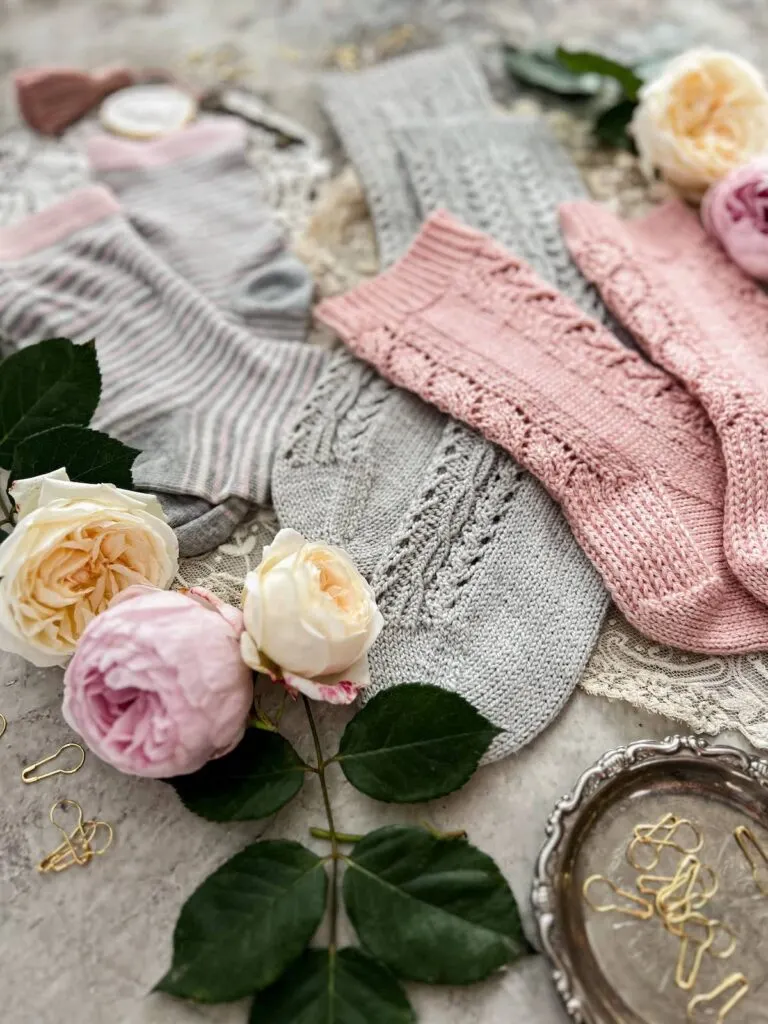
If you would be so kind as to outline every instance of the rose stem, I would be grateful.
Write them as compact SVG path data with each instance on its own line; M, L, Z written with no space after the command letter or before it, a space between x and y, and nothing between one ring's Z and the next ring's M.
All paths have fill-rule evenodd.
M337 843L348 844L354 844L363 839L362 834L358 834L335 832ZM331 840L331 833L326 829L314 826L309 828L310 835L317 839L326 840Z
M302 696L313 739L316 755L318 773L328 825L328 832L331 845L332 868L331 873L330 915L329 934L329 950L335 953L337 937L338 896L338 868L340 856L338 848L339 839L336 833L330 799L325 774L325 765L320 740L312 713L310 701L306 696Z

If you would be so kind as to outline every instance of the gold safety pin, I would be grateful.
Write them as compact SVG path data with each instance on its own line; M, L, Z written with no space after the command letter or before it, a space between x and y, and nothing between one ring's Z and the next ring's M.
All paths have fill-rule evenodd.
M0 737L3 736L7 728L7 720L4 715L0 712Z
M82 768L86 758L85 749L78 743L71 742L63 745L54 753L24 768L21 774L22 781L28 784L37 782L60 774L68 775L74 774ZM79 751L80 757L77 764L68 768L58 768L40 775L29 774L37 769L53 761L69 748Z

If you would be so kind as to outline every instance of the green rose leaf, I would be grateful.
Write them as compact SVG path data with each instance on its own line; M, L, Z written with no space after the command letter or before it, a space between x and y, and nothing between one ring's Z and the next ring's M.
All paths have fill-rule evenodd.
M65 466L70 480L86 483L109 483L128 490L133 489L132 465L140 450L126 445L104 433L83 426L65 425L51 428L27 437L16 445L12 465L12 479L19 479L38 475Z
M382 1024L415 1024L416 1016L398 982L387 969L358 949L346 948L337 952L323 949L308 950L274 986L258 994L252 1008L250 1024L361 1024L366 1021Z
M591 74L576 74L563 65L553 49L537 48L528 50L507 46L503 50L505 67L508 74L527 85L546 90L560 96L579 97L587 97L595 95L601 87L601 77Z
M556 53L557 58L564 67L574 74L594 74L614 80L619 84L627 99L636 100L643 81L632 67L619 63L594 52L584 51L570 51L558 46Z
M28 437L62 424L88 425L99 402L101 382L94 343L75 345L67 339L59 338L44 341L27 347L9 356L0 363L0 465L10 470L15 446Z
M302 787L306 768L292 746L279 734L249 728L243 740L230 754L211 761L198 772L169 780L186 807L202 817L215 821L251 820L269 816L290 801Z
M614 147L627 149L631 151L635 149L634 142L628 131L628 128L637 105L635 101L625 99L601 113L595 122L594 129L595 133L600 140Z
M376 695L349 723L344 731L336 758L350 783L366 795L382 801L404 803L435 799L458 789L468 781L491 742L502 730L498 729L459 695L430 684L402 684Z
M465 984L479 981L507 963L531 952L523 933L515 897L493 860L463 839L443 839L421 829L393 825L370 833L355 845L345 874L343 892L349 917L366 949L403 978L430 983Z
M155 988L171 995L208 1003L233 1001L271 985L304 950L321 921L325 909L327 878L321 859L294 841L265 841L252 844L221 866L187 900L176 923L172 967Z

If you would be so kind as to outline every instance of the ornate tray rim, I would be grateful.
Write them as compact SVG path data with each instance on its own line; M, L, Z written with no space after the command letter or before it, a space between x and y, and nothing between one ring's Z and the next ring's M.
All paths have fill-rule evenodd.
M556 856L568 829L569 820L585 802L619 774L643 762L670 756L685 755L724 762L755 780L759 785L768 788L768 761L735 747L711 743L699 736L672 735L659 741L639 741L607 751L598 761L582 773L570 793L558 800L547 822L545 830L547 838L537 858L531 895L532 904L543 952L549 959L555 986L568 1014L576 1024L596 1024L594 1016L580 982L573 972L569 956L558 941L555 884Z

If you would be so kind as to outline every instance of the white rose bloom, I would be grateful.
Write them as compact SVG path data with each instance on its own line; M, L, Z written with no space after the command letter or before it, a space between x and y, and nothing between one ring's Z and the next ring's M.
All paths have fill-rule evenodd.
M730 53L704 48L688 51L670 62L660 76L640 88L639 101L630 128L636 142L644 171L650 176L656 167L667 182L686 198L698 200L710 185L768 148L768 91L763 77L750 63Z
M367 653L384 624L370 587L346 554L338 548L308 541L294 530L282 529L264 552L260 565L246 576L243 609L246 631L241 638L241 650L244 660L254 669L283 679L289 687L315 699L348 704L368 681Z
M98 485L70 482L64 469L39 477L16 481L10 490L20 514L16 526L0 548L0 649L19 654L39 667L65 664L87 624L108 606L113 597L128 586L139 583L169 588L178 567L178 544L155 496L121 490L109 484Z

